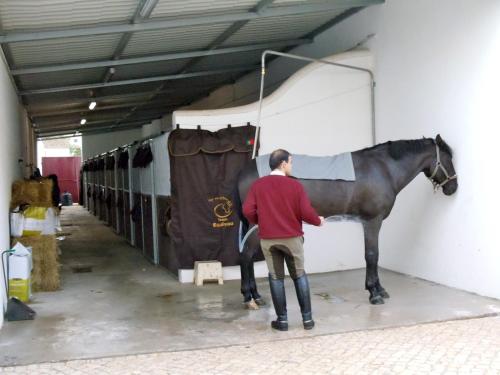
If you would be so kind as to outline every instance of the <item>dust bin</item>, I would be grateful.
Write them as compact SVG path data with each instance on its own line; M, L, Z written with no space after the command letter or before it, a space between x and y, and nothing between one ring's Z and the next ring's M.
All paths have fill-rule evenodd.
M65 206L71 206L73 204L72 197L71 193L67 192L64 192L62 196L62 205Z

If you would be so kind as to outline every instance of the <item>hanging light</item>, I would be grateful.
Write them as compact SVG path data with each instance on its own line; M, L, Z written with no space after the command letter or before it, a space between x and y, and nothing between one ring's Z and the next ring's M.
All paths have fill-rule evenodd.
M95 108L97 103L95 102L97 101L91 101L89 105L89 109L92 110Z
M84 118L82 119L81 119L80 123L81 125L85 125L85 124L87 120Z

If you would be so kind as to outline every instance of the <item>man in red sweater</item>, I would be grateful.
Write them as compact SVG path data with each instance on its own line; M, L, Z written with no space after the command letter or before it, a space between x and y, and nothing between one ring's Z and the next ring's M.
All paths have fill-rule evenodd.
M243 205L243 213L250 223L258 224L262 250L268 266L270 287L273 302L277 316L276 320L271 323L272 328L283 331L288 330L288 326L284 280L284 262L286 262L289 273L294 282L296 292L302 315L304 329L311 329L315 326L312 316L309 287L307 276L304 270L304 259L302 221L318 226L324 225L324 218L318 215L312 206L303 187L297 179L290 178L292 170L292 157L286 150L277 149L270 156L269 163L272 171L270 175L260 178L253 183Z

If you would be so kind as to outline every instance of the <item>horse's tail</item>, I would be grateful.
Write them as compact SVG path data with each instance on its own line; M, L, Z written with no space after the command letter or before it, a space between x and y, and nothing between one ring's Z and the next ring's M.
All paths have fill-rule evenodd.
M238 208L238 213L240 221L239 244L240 254L243 250L244 241L250 236L249 231L255 231L254 227L248 221L243 214L243 208L242 210L243 201L252 182L258 178L257 166L256 165L255 160L250 160L240 171L238 175L236 187L235 202Z
M241 253L241 244L244 237L248 231L250 226L248 221L243 214L243 210L242 207L243 203L241 199L239 191L238 186L236 186L236 190L234 194L234 197L235 209L238 215L239 220L238 245Z

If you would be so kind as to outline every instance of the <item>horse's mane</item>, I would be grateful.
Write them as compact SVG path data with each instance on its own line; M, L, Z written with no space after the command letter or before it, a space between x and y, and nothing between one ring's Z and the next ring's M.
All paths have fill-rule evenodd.
M431 144L435 144L437 143L441 151L448 153L452 158L452 150L448 144L438 136L437 141L433 139L429 138L425 138L414 140L406 140L390 141L383 143L361 150L362 151L374 151L383 149L388 151L389 154L393 159L398 160L407 155L421 152Z

